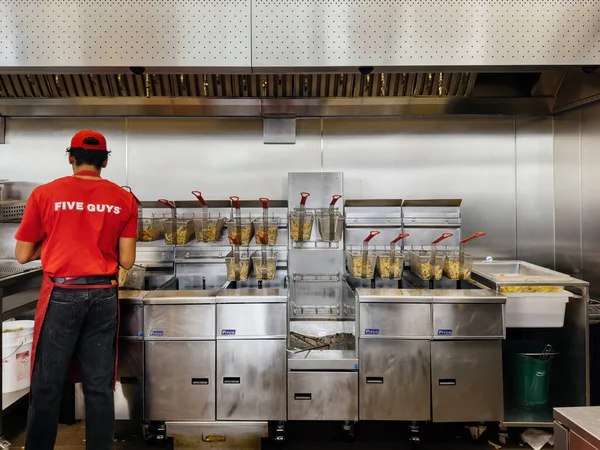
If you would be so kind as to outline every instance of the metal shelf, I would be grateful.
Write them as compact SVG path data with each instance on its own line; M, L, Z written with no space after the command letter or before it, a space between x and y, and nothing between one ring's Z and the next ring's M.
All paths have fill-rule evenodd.
M505 410L505 417L501 425L505 427L520 427L553 428L553 407L549 405L541 407L531 408L520 406L508 405Z

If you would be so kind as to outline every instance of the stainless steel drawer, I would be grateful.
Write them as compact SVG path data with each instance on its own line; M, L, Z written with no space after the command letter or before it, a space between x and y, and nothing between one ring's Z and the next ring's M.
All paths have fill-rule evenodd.
M391 303L360 303L360 337L387 337L430 338L432 333L431 326L431 304Z
M321 420L325 421L336 420L345 420L354 421L358 420L358 374L354 372L288 372L288 420Z
M432 393L433 422L467 422L502 421L504 417L502 369L502 344L501 340L486 341L435 341L431 343Z
M431 416L430 399L431 382L430 373L430 341L383 339L361 339L359 344L360 368L359 415L360 420L390 420L405 421L430 420Z
M204 305L200 304L184 305L144 305L144 338L161 340L168 339L214 339L215 335L215 305Z
M484 303L446 303L442 304L433 304L433 329L434 339L473 338L505 338L504 315L504 305L499 303L486 304Z
M223 340L217 342L217 420L286 420L286 343L285 339L275 340Z
M257 303L253 304L217 304L217 338L240 339L256 337L285 338L287 327L286 314L287 304L283 303Z
M206 450L261 450L261 439L268 437L268 422L220 422L166 422L166 436L174 438L174 445L175 449Z
M145 348L145 407L146 411L145 418L149 420L215 420L215 341L145 341Z

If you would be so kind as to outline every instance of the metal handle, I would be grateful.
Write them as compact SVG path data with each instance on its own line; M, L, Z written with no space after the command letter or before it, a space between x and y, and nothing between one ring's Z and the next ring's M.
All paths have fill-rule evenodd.
M207 203L202 196L201 192L199 191L191 191L191 192L199 201L203 206L207 206Z
M400 235L393 240L392 239L391 243L395 243L411 235L407 233L401 233Z
M194 385L208 385L209 383L209 378L192 378L191 380L191 384Z
M455 386L456 384L456 379L454 378L452 379L439 379L439 381L438 382L440 386Z
M135 195L132 190L129 186L122 186L123 189L132 194L132 195L138 206L141 206L142 204L142 203Z
M232 201L234 208L238 210L240 209L239 198L238 196L231 196L230 199Z
M268 207L268 198L266 198L262 197L264 198L259 198L260 202L262 203L262 207L263 209L267 209Z
M240 384L241 382L241 381L240 377L223 377L223 384Z
M381 233L379 232L381 231L373 230L372 230L367 237L363 242L367 243L368 242L374 237Z
M206 438L203 434L202 436L202 441L205 442L209 443L212 442L224 442L226 441L225 436L219 435L207 435Z
M366 383L369 384L383 384L384 381L383 377L366 377Z
M294 400L311 400L312 398L312 394L310 393L294 393Z
M307 199L310 195L310 193L306 192L301 192L301 198L300 205L303 206L307 203L306 202Z
M336 194L332 196L332 199L329 205L331 207L333 207L340 198L342 198L342 195L338 194Z
M176 209L176 206L168 200L166 199L161 199L163 198L159 199L158 198L158 203L159 202L164 205L167 206L172 209Z
M121 377L120 379L120 383L123 384L137 384L137 377Z
M436 244L448 238L453 236L453 234L448 232L444 232L441 236L432 242L432 244Z
M486 232L478 232L473 235L460 241L461 245L462 244L466 243L472 240L486 235Z

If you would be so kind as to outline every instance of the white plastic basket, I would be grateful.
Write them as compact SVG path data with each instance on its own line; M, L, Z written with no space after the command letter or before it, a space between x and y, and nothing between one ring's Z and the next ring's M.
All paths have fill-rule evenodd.
M551 292L533 293L502 293L507 298L506 307L506 328L560 328L564 326L564 321L566 306L569 300L569 292L565 291L553 293Z

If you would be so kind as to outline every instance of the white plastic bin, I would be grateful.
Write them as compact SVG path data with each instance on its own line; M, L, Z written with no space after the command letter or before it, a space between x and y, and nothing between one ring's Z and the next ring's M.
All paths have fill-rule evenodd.
M553 293L552 292L530 293L502 293L507 298L506 307L506 328L563 328L566 306L569 300L569 293L566 291Z
M34 327L34 321L30 320L21 320L19 321L9 321L3 322L2 351L2 392L6 393L18 391L30 387L30 378L31 358Z

